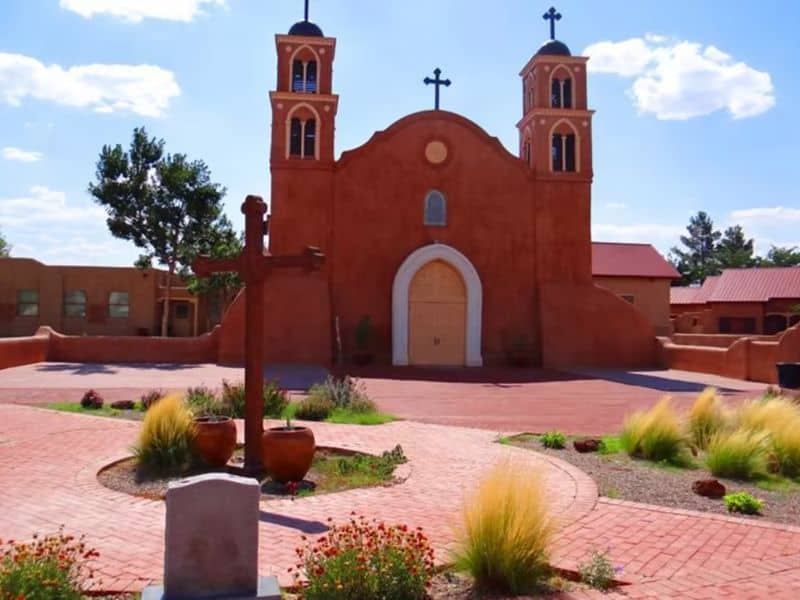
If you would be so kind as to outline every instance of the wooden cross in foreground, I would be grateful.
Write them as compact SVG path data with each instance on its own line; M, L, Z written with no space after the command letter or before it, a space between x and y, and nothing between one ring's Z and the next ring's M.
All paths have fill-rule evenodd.
M242 253L237 257L225 259L212 259L206 256L199 256L191 265L197 277L205 277L217 272L236 272L245 284L245 393L246 397L245 418L245 455L244 470L247 475L259 477L263 472L262 447L263 425L263 402L262 398L264 381L263 371L264 353L264 281L270 270L278 268L303 268L311 271L319 268L324 261L324 256L318 248L308 247L305 253L297 255L271 256L264 254L264 238L266 231L264 216L268 208L260 196L248 195L241 208L245 216L245 243Z

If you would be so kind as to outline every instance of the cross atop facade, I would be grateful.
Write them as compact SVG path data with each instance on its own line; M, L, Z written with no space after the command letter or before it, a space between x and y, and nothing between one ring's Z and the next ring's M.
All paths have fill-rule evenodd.
M309 20L309 0L305 0L305 6L304 19L307 23Z
M561 20L562 16L553 6L542 16L544 20L550 20L550 39L555 41L555 22Z
M268 208L261 197L249 195L241 206L245 217L245 245L238 257L223 259L212 259L206 256L199 256L191 265L197 277L205 277L217 272L237 272L245 285L245 461L244 468L247 475L260 476L263 470L262 449L263 423L263 389L264 381L263 368L264 346L264 280L273 268L304 268L308 270L317 269L324 261L324 256L317 248L309 247L304 254L281 256L264 255L264 238L266 231L264 216Z
M439 110L440 106L440 86L443 85L446 87L450 86L452 82L448 79L444 80L440 79L441 69L437 68L433 71L435 78L425 77L424 82L427 86L433 84L435 87L435 110Z

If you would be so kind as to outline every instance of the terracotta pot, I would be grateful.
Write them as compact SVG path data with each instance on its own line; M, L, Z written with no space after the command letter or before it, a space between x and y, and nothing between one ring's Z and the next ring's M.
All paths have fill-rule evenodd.
M307 427L278 427L269 429L263 433L263 461L266 469L275 481L282 483L302 481L311 466L316 448L313 432Z
M194 444L196 451L204 462L210 466L217 468L225 466L233 455L236 445L237 432L235 422L230 417L220 416L210 416L194 418L195 433Z

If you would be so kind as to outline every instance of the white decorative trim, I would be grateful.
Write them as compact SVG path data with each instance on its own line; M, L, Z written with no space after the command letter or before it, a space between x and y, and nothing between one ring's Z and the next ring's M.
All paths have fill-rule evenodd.
M424 266L434 260L442 260L456 269L461 275L465 283L467 296L466 325L466 354L465 358L466 366L477 367L483 364L481 353L482 315L482 286L479 275L470 261L459 251L445 244L435 243L420 248L410 254L404 261L398 270L394 280L392 294L392 365L404 366L409 364L408 350L409 308L409 288L414 275Z

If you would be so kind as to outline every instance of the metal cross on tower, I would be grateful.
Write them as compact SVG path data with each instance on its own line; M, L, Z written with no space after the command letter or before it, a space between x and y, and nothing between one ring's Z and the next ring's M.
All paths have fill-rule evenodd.
M433 84L435 87L435 110L439 110L440 106L440 86L443 85L446 87L450 86L452 82L448 79L440 80L441 69L437 68L433 71L435 78L426 77L423 82L427 85Z
M550 39L555 41L555 22L561 20L562 16L553 6L542 16L544 20L550 20Z
M306 16L305 20L308 21L308 0L306 0Z

